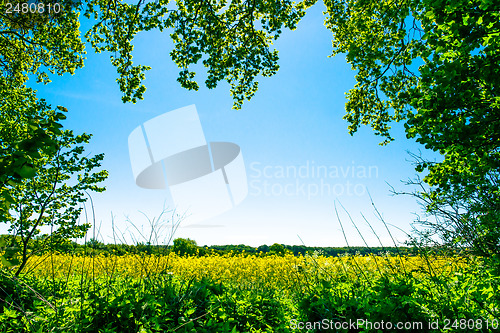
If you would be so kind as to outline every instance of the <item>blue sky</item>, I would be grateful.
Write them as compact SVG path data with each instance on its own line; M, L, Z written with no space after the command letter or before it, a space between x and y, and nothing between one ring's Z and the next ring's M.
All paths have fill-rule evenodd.
M319 4L310 9L295 31L285 31L275 44L280 56L280 70L276 76L259 79L259 91L251 101L244 104L242 110L233 110L228 84L222 83L213 91L203 87L197 92L182 89L176 81L178 70L168 56L172 46L168 33L148 32L138 35L135 40L134 62L153 67L146 74L146 98L136 104L123 104L116 81L116 73L109 61L109 54L94 54L89 46L85 67L72 76L54 77L49 85L36 87L38 94L54 106L63 105L70 110L64 126L77 132L93 133L93 138L87 149L90 154L105 153L103 167L110 172L106 193L93 195L96 233L103 242L113 242L112 216L116 233L129 242L148 234L148 219L157 219L164 207L173 209L169 190L146 190L135 185L128 152L128 137L133 129L150 119L169 111L192 104L196 105L206 141L226 141L238 144L241 148L248 178L249 194L239 206L218 216L194 225L181 223L174 236L194 239L199 245L234 244L260 245L278 243L318 246L346 246L334 209L334 202L344 205L370 245L380 245L360 215L365 214L386 246L393 245L384 226L375 216L368 192L386 221L408 231L415 212L421 212L417 202L409 197L391 195L389 185L409 191L400 181L416 176L406 151L416 152L423 147L405 138L401 125L395 124L393 133L396 141L386 146L379 146L380 139L369 127L362 128L352 137L348 134L346 121L342 119L345 112L345 93L354 86L354 73L342 55L331 58L331 34L323 25L323 5ZM340 214L350 245L364 245L345 212L340 208ZM302 166L303 177L294 177L292 172L281 174L282 170L299 170ZM394 236L399 240L405 240L405 234L393 228ZM313 170L329 170L328 175L312 176ZM203 83L203 68L198 68L198 82ZM169 238L165 229L159 242Z

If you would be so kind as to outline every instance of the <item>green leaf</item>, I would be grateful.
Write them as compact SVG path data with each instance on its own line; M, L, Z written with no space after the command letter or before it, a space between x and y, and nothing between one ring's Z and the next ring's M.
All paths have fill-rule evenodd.
M16 310L8 308L4 306L3 309L4 314L8 317L11 318L17 318L18 316L18 314Z
M21 177L25 179L28 178L33 178L36 174L36 170L34 167L24 164L17 172Z
M20 262L19 261L17 258L13 258L11 259L6 257L2 255L1 257L0 255L0 261L3 267L8 268L10 268L19 265Z

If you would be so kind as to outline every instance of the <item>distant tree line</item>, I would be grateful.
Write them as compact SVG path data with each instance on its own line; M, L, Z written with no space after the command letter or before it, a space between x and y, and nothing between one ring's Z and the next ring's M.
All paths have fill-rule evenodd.
M380 255L385 253L398 254L396 253L407 254L417 254L417 248L405 247L313 247L302 245L288 245L276 243L270 246L264 245L255 248L247 245L218 245L207 247L210 249L214 249L223 253L233 252L234 253L238 253L242 252L254 254L260 253L267 254L278 254L290 253L296 256L317 253L326 256L337 256L347 254L356 255L354 254L365 255L371 254Z
M127 254L166 254L174 252L180 255L202 256L214 254L223 255L227 254L268 255L279 255L292 254L296 256L310 254L320 254L328 257L348 254L365 256L371 254L377 255L390 254L414 255L418 253L418 248L408 247L312 247L302 245L288 245L275 243L271 245L262 245L258 247L254 247L242 244L236 245L224 245L198 246L194 240L187 238L178 238L174 240L172 245L158 245L142 243L138 243L133 245L123 244L105 244L95 239L91 239L84 244L80 244L73 241L59 242L52 247L53 250L63 253L86 254L122 255ZM52 250L47 250L46 246L39 245L51 241L44 238L40 239L34 239L29 245L29 251L38 254L42 254Z

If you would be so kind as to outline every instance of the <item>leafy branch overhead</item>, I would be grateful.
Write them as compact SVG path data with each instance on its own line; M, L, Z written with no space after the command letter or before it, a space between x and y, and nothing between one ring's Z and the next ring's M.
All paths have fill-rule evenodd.
M61 243L69 238L83 236L90 225L79 223L81 205L86 199L87 191L102 192L104 188L96 185L108 177L105 170L95 172L103 158L102 154L92 157L82 156L84 152L83 145L91 139L88 134L74 135L72 131L62 129L67 109L61 106L54 109L43 99L37 98L35 90L26 86L28 79L35 78L38 83L50 83L49 74L73 73L77 69L83 67L84 45L80 39L78 12L74 10L77 2L66 1L62 4L61 15L41 15L37 13L6 13L6 3L2 2L0 14L0 198L0 223L8 223L12 243L7 244L6 253L0 258L4 266L20 265L16 269L16 274L20 273L32 253L28 251L28 244L36 237L40 238L47 230L42 231L42 227L49 227L50 240L47 236L43 245Z
M4 25L0 31L0 40L6 47L1 56L8 61L0 62L3 75L14 79L18 83L24 83L32 73L36 76L39 82L50 83L49 74L73 73L77 69L83 67L84 47L80 34L79 14L94 20L94 25L84 34L96 52L107 51L111 53L111 60L119 75L117 80L125 102L135 102L142 98L146 88L142 83L149 66L133 64L133 38L141 31L170 29L175 48L170 54L172 59L180 68L178 82L187 89L197 90L200 85L194 80L195 74L190 68L201 60L209 73L205 83L208 88L214 88L223 79L230 84L235 108L240 108L245 99L250 99L255 93L258 85L255 80L258 75L271 76L278 70L278 51L272 49L272 42L279 37L283 28L294 29L305 13L305 9L315 2L307 0L296 4L291 1L265 1L261 0L233 1L229 4L225 1L177 1L173 6L166 0L150 1L140 0L132 4L123 1L105 0L82 1L78 0L45 1L62 5L61 13L48 15L14 13L6 14L5 4L1 5L0 17Z
M278 50L271 50L272 42L279 37L283 28L295 29L297 23L303 16L307 7L313 4L313 0L295 4L291 1L270 1L256 0L227 2L223 1L177 1L174 9L167 8L168 1L158 1L152 2L140 1L134 5L116 1L90 1L85 15L90 18L92 14L98 22L86 34L97 52L106 51L115 52L111 60L120 75L118 82L124 94L123 101L135 101L142 98L145 88L141 83L144 78L144 71L150 68L146 66L133 65L132 58L133 46L131 41L138 32L154 29L169 29L174 30L170 35L175 45L170 56L180 69L178 81L183 87L192 90L197 90L199 86L195 79L195 73L190 68L201 60L207 69L208 77L205 82L207 88L215 88L219 82L225 80L230 84L235 108L241 108L243 101L248 100L255 94L258 84L255 79L258 75L271 76L278 71Z
M62 1L61 15L43 15L36 13L19 13L15 12L7 13L7 3L15 4L21 1L3 1L0 5L0 74L11 86L19 86L25 83L30 75L34 75L38 82L46 83L50 82L48 74L55 74L74 73L76 69L83 67L84 52L84 44L80 38L80 24L78 18L79 14L74 9L73 1Z

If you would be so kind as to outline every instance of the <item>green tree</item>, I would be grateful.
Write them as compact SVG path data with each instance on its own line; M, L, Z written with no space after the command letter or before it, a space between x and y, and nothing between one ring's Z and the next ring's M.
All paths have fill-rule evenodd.
M33 177L36 173L34 166L37 159L41 158L41 154L57 151L57 142L53 139L61 127L61 113L45 113L47 107L43 101L37 99L35 91L25 86L30 76L42 84L50 82L48 73L72 73L83 66L84 45L80 39L78 15L70 1L62 1L61 15L41 15L37 13L8 12L10 4L14 7L22 1L1 1L0 6L0 149L0 218L5 218L12 203L11 190L24 179Z
M61 123L66 117L63 113L67 111L63 106L54 111L42 100L37 99L33 90L23 86L10 89L0 84L0 89L7 90L0 101L0 222L9 224L10 239L9 250L0 257L4 267L20 263L16 271L17 275L22 271L31 254L32 239L37 238L37 251L43 251L49 248L59 248L68 242L69 238L82 236L88 228L88 224L76 225L81 209L77 207L85 200L85 192L89 190L102 191L96 184L105 179L107 175L105 171L92 174L91 170L99 166L103 156L99 155L91 158L83 157L83 143L87 143L91 136L84 134L76 136L70 131L63 131ZM48 234L52 237L41 237Z
M334 54L345 53L348 61L356 71L356 86L347 94L346 115L351 135L362 125L370 125L377 134L385 137L384 144L392 140L390 128L391 121L404 122L407 138L414 138L428 149L438 152L445 158L442 162L417 161L416 171L427 173L423 180L431 189L415 193L424 200L428 214L443 213L455 244L471 244L483 255L500 254L500 233L499 229L500 205L499 185L500 158L500 13L497 2L485 0L433 1L428 0L382 1L325 1L328 15L326 25L333 33ZM452 220L447 218L451 212L457 213ZM434 229L436 233L442 235L441 229Z
M104 156L101 154L91 157L84 156L84 144L89 142L90 134L74 135L72 131L64 130L52 139L58 143L56 151L46 154L42 154L34 163L34 167L37 171L34 177L26 179L12 188L10 195L13 201L8 215L4 216L9 226L10 233L20 239L21 264L16 271L16 276L21 272L30 256L29 243L36 236L50 233L50 237L43 238L45 242L37 242L39 252L55 244L61 244L71 238L83 237L90 226L88 223L78 223L83 208L82 204L87 200L88 191L101 192L105 189L97 185L108 177L105 170L94 172L94 169L98 168Z
M187 238L178 238L173 241L173 244L172 251L182 256L183 255L187 255L189 256L196 255L198 251L198 247L195 241L191 239Z
M269 251L269 246L265 245L262 245L258 247L257 250L258 251L264 253L270 252Z
M286 252L290 251L286 249L283 244L274 243L269 247L269 251L268 253L272 255L272 254L280 256L284 256Z
M11 90L0 82L0 95L3 97L0 102L0 218L1 223L9 213L10 206L14 201L11 195L12 188L21 183L23 179L31 178L36 174L35 163L37 159L41 158L41 154L51 154L57 149L57 142L53 139L60 130L60 122L65 116L61 113L41 113L37 112L47 107L42 101L37 101L32 91L28 88L16 89Z
M65 118L63 106L54 111L43 99L38 99L34 90L26 86L28 79L34 79L39 83L46 84L50 82L49 74L73 74L76 69L83 67L84 44L80 39L78 1L58 1L60 12L56 14L22 12L22 1L3 1L0 5L0 199L0 222L8 222L11 235L7 250L1 261L9 267L19 259L16 275L21 272L30 256L30 244L37 244L37 252L50 248L59 248L71 238L83 236L90 225L77 223L88 191L101 191L105 189L96 185L107 177L106 171L91 172L100 165L103 155L91 157L83 156L83 144L88 143L90 134L75 135L70 131L62 129L61 121ZM56 1L34 1L38 4L54 5ZM16 11L16 5L21 5L21 11Z

